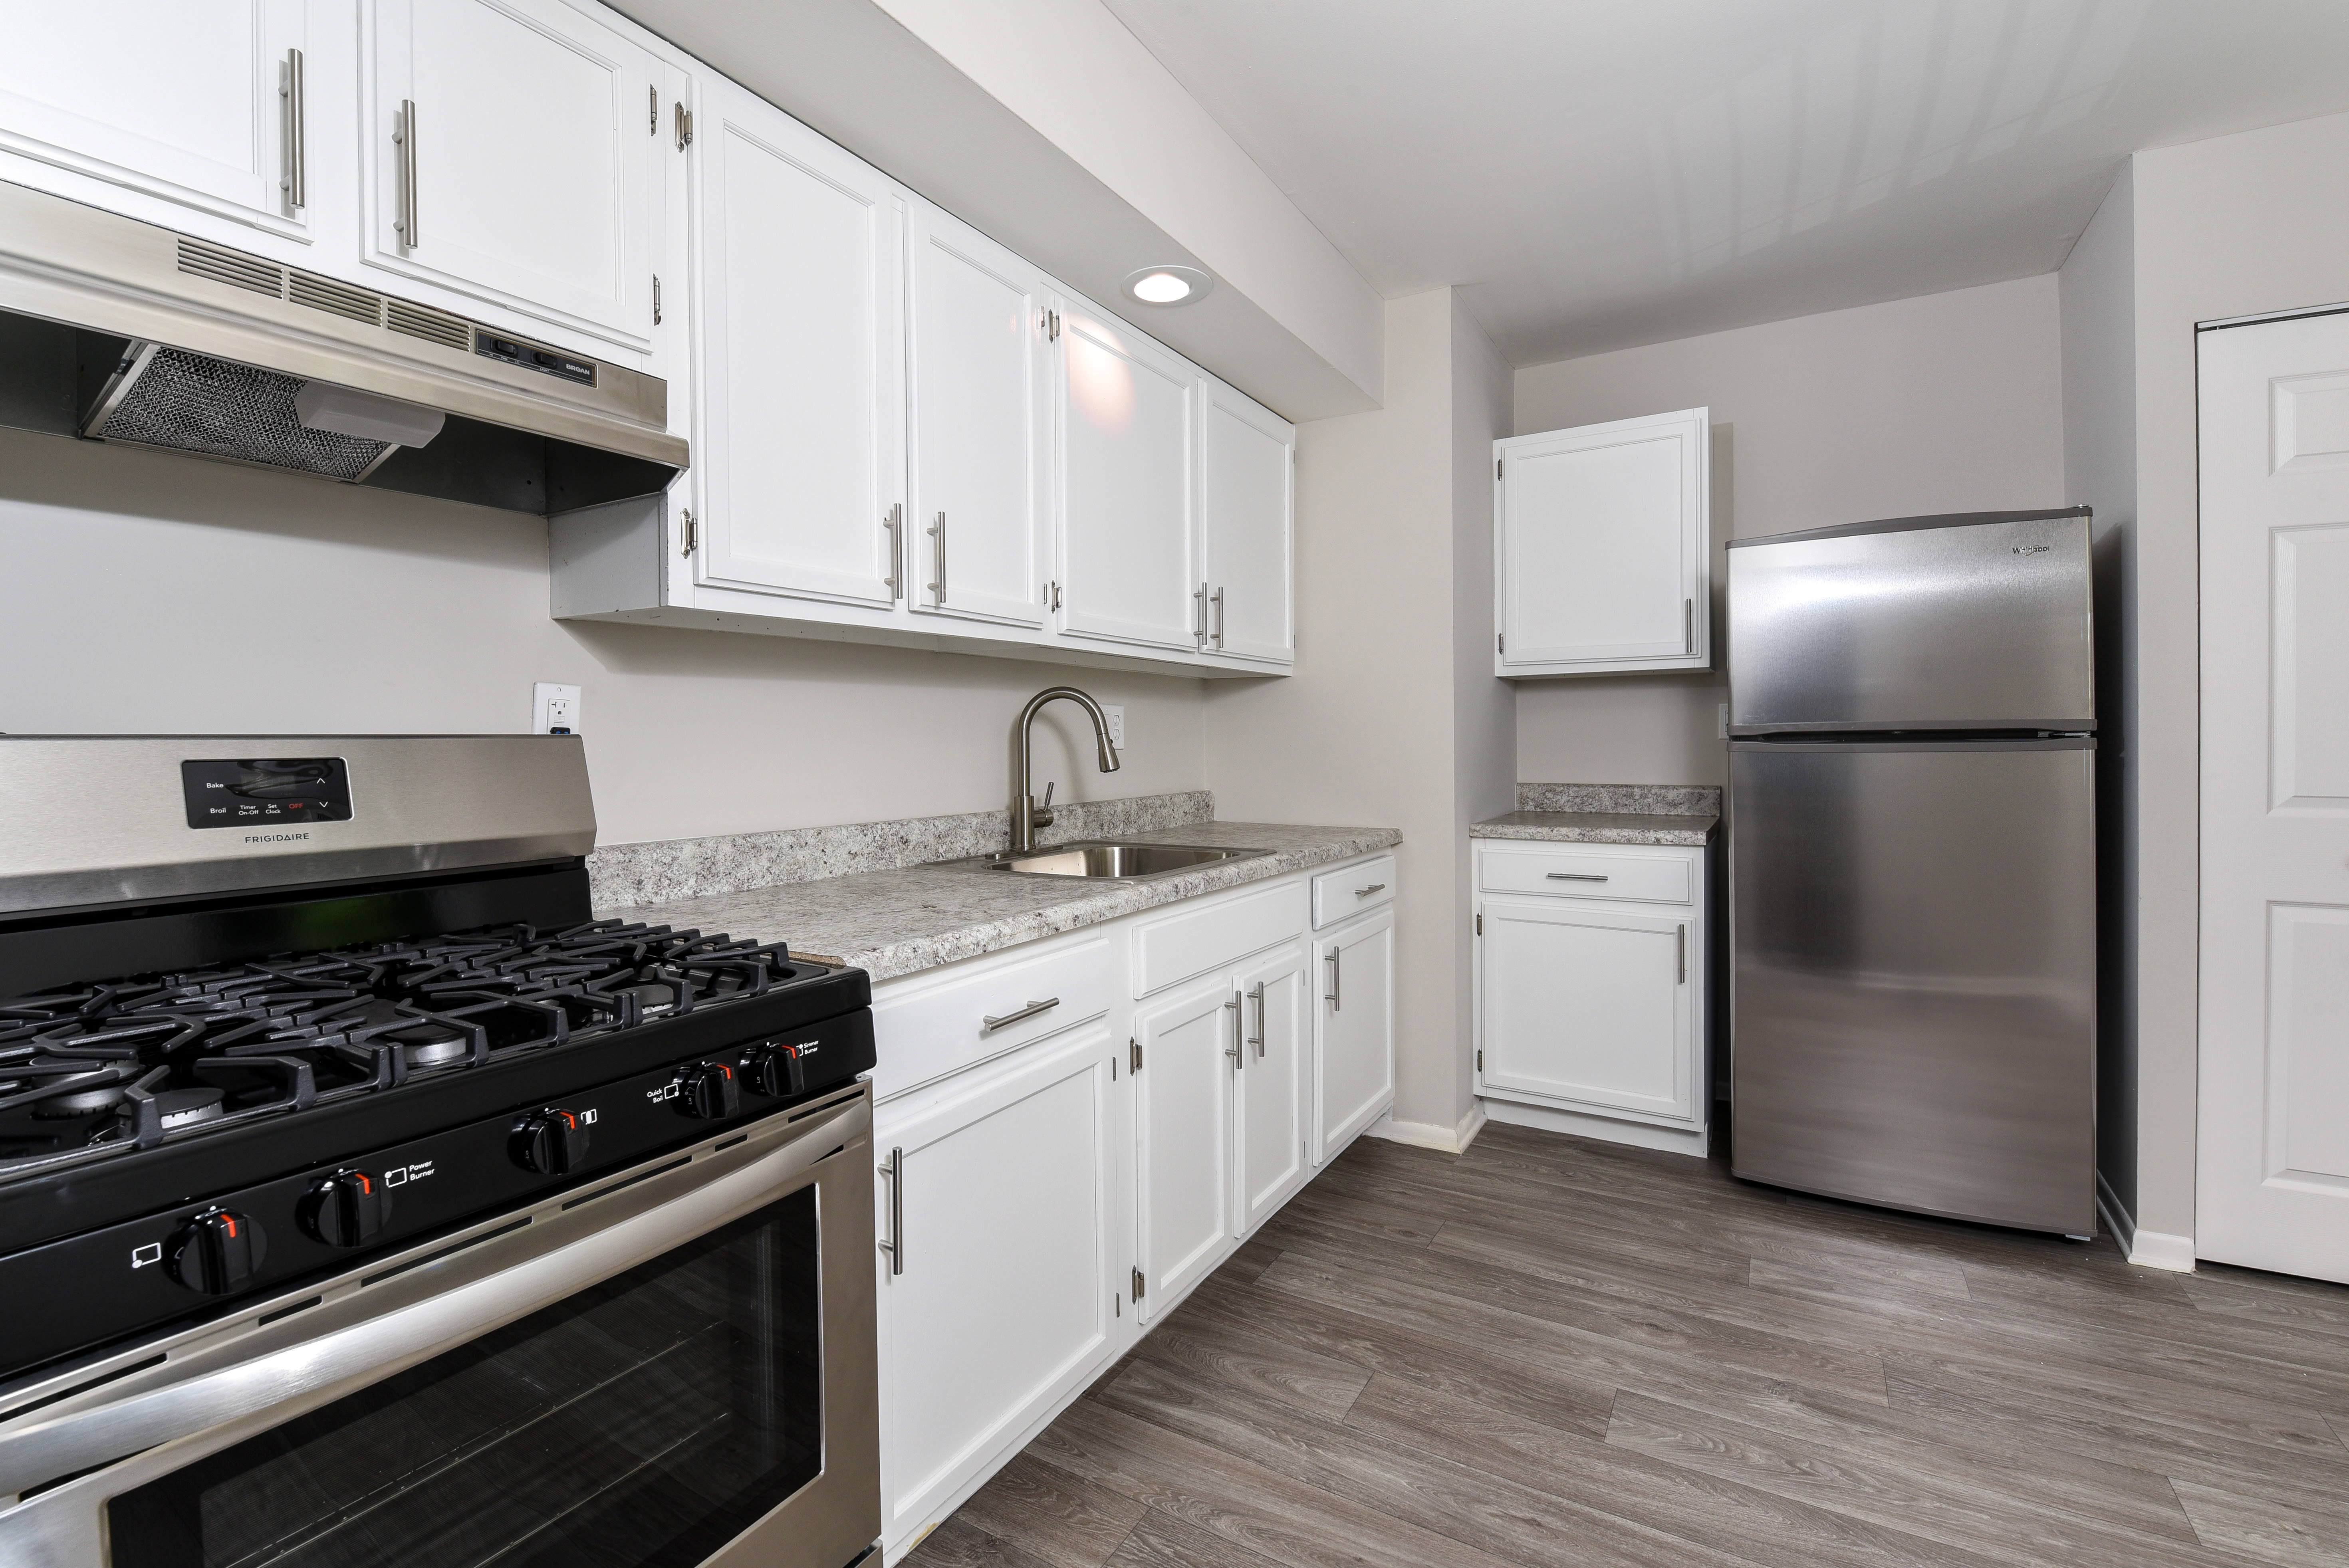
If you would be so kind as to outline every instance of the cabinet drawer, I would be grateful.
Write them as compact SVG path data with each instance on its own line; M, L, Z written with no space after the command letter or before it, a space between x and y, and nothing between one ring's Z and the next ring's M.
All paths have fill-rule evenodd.
M1309 890L1301 880L1247 893L1141 926L1135 933L1134 995L1141 996L1248 955L1306 930Z
M875 1099L904 1092L1106 1012L1111 986L1108 940L1100 938L1029 956L1010 955L979 961L967 969L916 978L877 995L873 1005L878 1061L875 1073ZM1043 1001L1053 1005L1028 1011Z
M1395 897L1396 861L1392 855L1382 855L1373 859L1317 874L1310 882L1312 926L1317 930L1348 917L1392 903Z
M1687 904L1693 901L1693 861L1685 855L1549 850L1486 850L1482 852L1479 886L1483 892L1532 893L1608 900Z

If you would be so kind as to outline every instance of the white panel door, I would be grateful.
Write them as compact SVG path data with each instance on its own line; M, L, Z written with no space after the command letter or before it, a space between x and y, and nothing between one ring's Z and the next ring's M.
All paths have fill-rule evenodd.
M881 1259L878 1296L886 1373L882 1426L888 1491L885 1532L891 1541L937 1516L945 1499L1002 1451L1044 1409L1094 1372L1113 1352L1115 1277L1110 1212L1112 1042L1098 1026L1064 1044L1036 1047L1005 1071L971 1074L973 1088L900 1122L884 1107L873 1140L885 1171L875 1188L880 1235L900 1248L901 1272ZM901 1213L893 1212L887 1169L893 1149L902 1162Z
M1053 393L1060 475L1056 500L1061 532L1062 633L1194 652L1204 639L1207 588L1200 574L1194 519L1195 372L1177 357L1125 325L1063 300L1060 304Z
M893 551L892 526L904 499L903 267L904 197L885 176L749 93L713 78L703 95L697 132L699 262L697 288L703 399L695 454L702 511L696 580L705 583L887 608L903 590ZM908 527L903 547L910 565L918 535Z
M0 7L0 148L246 222L261 217L282 230L302 216L283 183L292 135L288 52L305 48L305 7L300 0L111 0L107 4L57 4L51 0L11 0ZM312 152L326 127L307 125Z
M371 200L368 261L643 351L651 344L653 242L664 205L659 191L674 132L673 111L656 98L667 76L651 56L614 29L560 0L374 0L364 158Z
M2349 316L2333 315L2207 331L2199 335L2201 587L2201 861L2197 1255L2226 1263L2349 1283Z
M1248 965L1234 979L1242 999L1242 1052L1236 1075L1237 1235L1249 1234L1293 1193L1309 1171L1308 1126L1310 1104L1307 961L1304 944L1295 943Z
M1315 1164L1330 1160L1393 1104L1394 1092L1393 918L1392 907L1318 938L1315 948L1315 974L1320 986L1315 1026Z
M1135 1075L1137 1258L1145 1288L1136 1314L1145 1324L1222 1260L1232 1239L1233 1100L1240 1044L1240 995L1224 975L1182 989L1139 1016L1134 1037L1142 1048L1142 1068Z
M1486 900L1482 906L1483 934L1478 943L1481 1023L1478 1088L1533 1096L1581 1108L1691 1124L1695 1119L1696 1070L1689 922L1569 903Z
M1207 652L1285 665L1293 660L1292 550L1294 428L1218 381L1201 380L1201 528L1209 590Z
M1499 634L1495 672L1502 676L1709 667L1709 410L1699 408L1506 439L1495 443L1496 610Z
M926 202L916 202L912 221L911 422L911 604L916 611L1041 627L1052 571L1050 500L1050 362L1045 327L1045 279L1037 268Z

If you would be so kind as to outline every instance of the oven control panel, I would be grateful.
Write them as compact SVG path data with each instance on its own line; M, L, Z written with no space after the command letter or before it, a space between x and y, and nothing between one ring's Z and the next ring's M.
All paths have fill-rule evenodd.
M347 763L340 758L183 760L181 765L188 823L191 829L287 827L311 822L347 820L352 816L352 793Z

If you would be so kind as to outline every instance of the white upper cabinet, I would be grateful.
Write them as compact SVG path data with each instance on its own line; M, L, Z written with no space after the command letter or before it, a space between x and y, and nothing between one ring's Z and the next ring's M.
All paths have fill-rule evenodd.
M1710 668L1709 409L1699 408L1495 441L1496 675L1527 676Z
M285 232L297 232L303 213L287 185L298 134L306 128L311 149L328 127L295 125L292 77L294 55L305 47L303 0L112 0L108 5L17 2L0 7L7 41L0 49L0 149L182 205Z
M370 0L362 143L368 202L367 262L644 352L652 343L654 255L667 149L678 135L667 68L616 29L560 0Z
M911 370L910 602L916 611L1041 627L1045 619L1052 567L1050 488L1051 373L1045 279L1040 271L934 206L916 201L912 216Z
M700 545L694 562L698 582L884 608L902 594L926 541L915 528L903 527L905 573L898 572L892 535L905 497L903 354L905 196L886 177L747 92L714 78L704 85L694 149L699 265L696 288L701 405L695 438Z
M1201 379L1201 521L1207 589L1207 653L1285 665L1293 661L1292 551L1295 428L1213 377Z
M1069 635L1196 652L1205 642L1207 587L1200 574L1194 519L1195 369L1133 328L1070 299L1059 302L1053 398L1059 452L1058 511L1061 521L1061 631Z

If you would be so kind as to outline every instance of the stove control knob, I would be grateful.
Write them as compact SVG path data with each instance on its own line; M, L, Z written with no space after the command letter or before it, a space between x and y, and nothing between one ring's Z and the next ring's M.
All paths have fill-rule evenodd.
M794 1097L805 1092L805 1076L802 1061L795 1046L768 1044L752 1048L744 1060L750 1088L759 1094L773 1097Z
M700 1119L723 1119L738 1114L740 1109L740 1083L736 1069L727 1063L705 1061L688 1068L679 1075L676 1102L684 1113Z
M197 1215L181 1229L167 1246L167 1264L171 1276L185 1287L210 1295L224 1295L243 1289L252 1283L265 1255L265 1240L260 1226L246 1216L216 1207Z
M305 1196L299 1214L304 1227L318 1241L336 1247L354 1247L373 1240L382 1229L390 1210L390 1197L377 1179L360 1171L341 1171L318 1182Z
M543 1174L561 1175L573 1171L585 1163L589 1141L589 1127L575 1112L551 1109L524 1116L514 1130L512 1146L514 1158L525 1168Z

